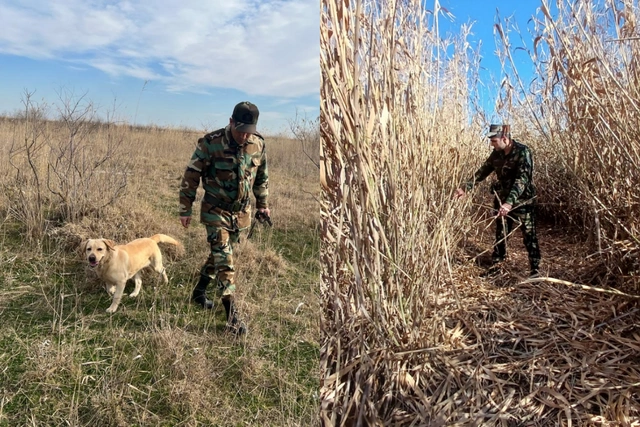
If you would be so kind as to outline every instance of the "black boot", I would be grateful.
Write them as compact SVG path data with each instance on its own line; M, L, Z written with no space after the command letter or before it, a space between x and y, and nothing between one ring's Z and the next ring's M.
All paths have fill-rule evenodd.
M502 271L499 265L493 265L488 268L482 273L481 272L480 277L489 279L494 278L500 275Z
M235 307L233 296L222 296L222 303L225 309L227 321L227 331L231 332L238 336L245 334L247 331L246 325L240 320L239 320L237 311Z
M207 309L212 309L214 305L213 302L206 297L206 289L211 280L210 276L201 275L200 278L193 291L192 300L196 303Z
M537 265L533 264L532 266L531 264L531 269L530 273L529 278L536 278L540 277L539 267Z
M487 278L494 278L498 276L502 273L502 264L504 260L505 259L496 258L492 258L492 260L491 264L480 276L480 277Z

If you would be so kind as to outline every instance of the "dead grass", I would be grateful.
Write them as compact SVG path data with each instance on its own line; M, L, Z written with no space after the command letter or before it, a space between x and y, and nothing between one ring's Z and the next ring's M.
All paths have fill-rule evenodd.
M4 320L0 330L0 425L254 425L310 425L317 416L318 360L318 262L316 166L298 159L305 157L298 142L285 139L267 140L269 157L275 158L284 153L292 163L282 161L271 168L271 188L274 229L258 228L252 241L243 241L237 249L238 304L250 328L248 338L237 340L224 333L223 307L206 313L188 301L200 267L208 255L204 228L196 220L188 230L182 228L177 216L177 196L181 175L201 132L173 129L118 127L123 137L122 153L129 162L116 168L128 174L126 191L111 203L68 222L59 214L53 197L42 205L42 224L26 224L10 207L17 200L5 192L0 197L0 312ZM185 244L185 254L163 247L170 284L162 285L152 273L144 275L142 293L135 299L125 297L115 317L105 314L109 296L86 267L76 247L85 238L106 237L121 243L160 232L173 236ZM0 122L1 141L22 140L13 120ZM106 142L103 128L97 127L86 137L98 146ZM89 187L88 200L100 200L104 186ZM8 172L0 177L0 185L16 185L15 177ZM29 232L41 225L42 234ZM42 154L53 147L44 144ZM34 182L23 182L24 190ZM40 194L49 196L46 186Z

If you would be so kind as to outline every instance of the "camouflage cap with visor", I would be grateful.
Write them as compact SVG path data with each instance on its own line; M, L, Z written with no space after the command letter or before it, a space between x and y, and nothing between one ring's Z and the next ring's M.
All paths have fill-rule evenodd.
M506 136L508 137L510 133L510 125L492 124L491 123L487 137L487 138L498 137Z
M259 112L257 106L247 101L237 103L233 111L232 118L234 122L235 130L244 133L256 133L256 125L258 120Z

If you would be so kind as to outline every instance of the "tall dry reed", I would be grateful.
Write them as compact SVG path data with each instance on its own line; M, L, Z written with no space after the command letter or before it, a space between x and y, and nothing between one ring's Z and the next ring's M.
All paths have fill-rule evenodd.
M321 142L323 198L322 289L322 420L327 425L388 425L399 420L408 410L430 412L421 397L419 382L408 370L420 349L440 346L450 338L436 313L447 306L461 306L454 293L443 292L451 273L452 251L471 225L465 215L465 205L452 201L452 193L469 172L471 162L477 162L474 141L480 141L481 124L468 121L474 100L467 81L474 73L477 61L467 49L465 32L456 38L442 40L437 28L441 13L437 0L433 11L425 11L421 2L360 1L339 2L328 0L321 4Z

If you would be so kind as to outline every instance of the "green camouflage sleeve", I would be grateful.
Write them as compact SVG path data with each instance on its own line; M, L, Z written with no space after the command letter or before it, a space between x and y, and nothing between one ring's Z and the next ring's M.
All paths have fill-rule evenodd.
M192 216L192 205L195 199L197 190L202 176L206 166L206 162L209 157L208 149L205 138L199 138L197 146L186 168L180 188L179 197L179 212L180 216Z
M253 192L256 199L256 208L259 209L264 208L268 208L268 172L267 159L266 148L267 147L263 146L262 157L260 166L258 168L253 186Z
M532 182L533 166L532 156L529 148L525 148L522 152L518 163L518 167L516 177L508 196L504 202L513 206L526 189Z
M472 189L476 183L480 182L487 178L494 170L494 167L492 162L492 158L493 152L478 170L474 173L474 178L466 183L466 192Z

